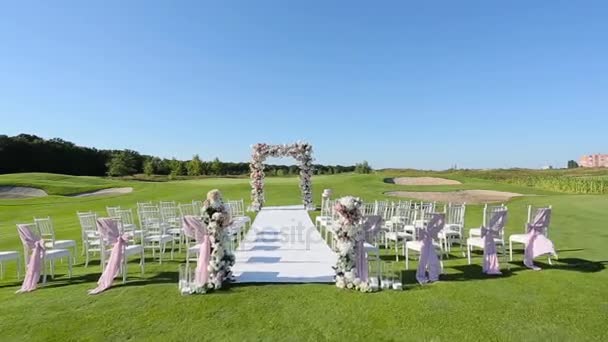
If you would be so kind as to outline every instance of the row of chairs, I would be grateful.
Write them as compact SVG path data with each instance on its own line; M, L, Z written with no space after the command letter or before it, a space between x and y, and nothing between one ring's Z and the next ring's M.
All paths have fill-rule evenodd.
M475 249L483 249L483 239L481 239L481 228L470 228L468 238L465 234L465 222L466 204L457 204L449 203L443 206L443 210L438 209L435 202L424 202L402 201L397 202L381 201L363 203L361 208L363 216L377 215L383 218L384 224L379 234L371 241L366 241L365 246L370 260L379 260L379 251L381 243L387 248L394 248L396 261L399 261L399 255L405 256L406 269L409 269L409 257L411 252L420 253L421 245L417 237L419 230L424 229L433 213L440 212L445 213L445 225L433 243L442 260L444 256L449 257L452 247L456 242L460 247L463 254L467 256L470 262L471 251ZM333 225L337 218L333 208L335 201L322 199L321 213L316 219L317 229L324 230L326 240L330 239L334 248ZM487 227L492 216L498 211L509 210L504 204L494 205L485 204L483 211L482 225ZM514 234L509 237L509 260L512 260L513 243L525 244L526 240L526 234ZM501 248L502 255L506 257L506 246L503 229L499 235L495 240L497 246ZM529 206L527 220L524 227L532 221L536 212L542 208ZM545 234L549 233L546 227ZM400 254L399 247L403 250Z
M102 215L116 220L121 234L129 240L125 253L125 264L122 269L123 281L126 281L126 259L132 256L140 259L140 267L144 274L145 250L152 250L152 257L157 255L161 264L167 247L171 249L171 260L177 241L180 251L184 243L188 261L198 253L198 247L183 234L182 227L182 217L186 215L201 216L202 201L192 201L191 203L159 202L160 203L144 202L137 203L135 216L132 209L117 207L106 207L106 214ZM54 276L54 267L57 260L67 259L70 277L72 266L75 262L78 251L77 242L73 240L61 240L56 238L53 222L49 216L44 218L34 218L34 223L17 225L31 232L31 236L44 241L45 251L43 258L43 279L46 283L47 265L49 266L51 276ZM76 212L81 228L82 252L85 257L85 268L89 264L92 256L99 255L101 269L104 270L109 255L113 245L101 238L97 225L98 214L92 211ZM232 219L228 231L232 250L242 240L245 230L251 226L251 219L245 215L244 200L230 200L225 202ZM33 249L22 237L24 248L25 262L18 251L0 251L0 279L4 277L4 263L15 261L17 265L17 278L21 278L21 270L28 262Z
M162 201L157 204L150 202L137 202L137 211L138 225L135 221L132 209L125 209L118 207L107 207L107 216L118 219L120 230L133 237L134 241L142 244L145 250L152 250L153 257L158 253L159 263L162 263L163 255L170 244L171 259L173 259L176 241L179 253L185 247L187 255L192 247L190 242L182 230L182 217L188 215L201 216L202 201L194 201L190 203L181 203ZM100 252L98 235L95 224L98 215L92 212L79 212L78 216L81 224L83 244L86 256L85 266L87 266L91 255ZM243 199L226 201L225 205L229 208L232 219L232 223L228 229L233 245L241 241L245 230L250 225L251 219L245 215Z

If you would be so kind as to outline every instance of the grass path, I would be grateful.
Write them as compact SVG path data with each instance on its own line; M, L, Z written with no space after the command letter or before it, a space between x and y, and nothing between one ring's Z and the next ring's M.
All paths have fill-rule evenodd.
M356 195L368 200L385 198L383 192L394 190L429 191L464 189L489 189L541 195L519 198L509 202L508 234L522 231L528 204L552 204L554 208L551 237L559 251L560 262L538 273L523 269L520 253L503 277L491 278L481 275L481 256L474 257L474 265L468 266L456 247L451 258L445 262L447 273L439 283L422 287L415 284L414 271L404 271L403 262L395 266L408 288L401 292L387 291L371 294L341 291L330 285L236 285L224 291L202 296L182 297L177 293L176 280L180 256L162 265L148 261L145 278L140 278L134 263L126 286L118 286L99 296L87 296L86 290L92 288L99 275L98 264L85 268L77 265L73 280L60 277L42 289L26 295L14 295L19 284L14 280L14 267L9 265L6 278L0 281L0 341L101 340L199 340L201 335L208 339L233 340L454 340L531 340L534 335L543 340L607 340L606 318L608 314L608 251L608 196L590 195L566 195L473 179L459 179L463 185L432 187L410 187L384 183L382 178L400 175L395 173L372 175L315 176L312 180L316 201L324 188L333 188L335 196ZM107 205L135 206L136 201L155 200L189 201L201 197L210 189L219 187L227 198L249 198L248 179L205 179L162 183L111 181L112 186L133 186L132 194L79 199L60 196L21 200L0 200L0 250L21 249L14 223L31 221L33 216L53 216L59 238L79 239L80 231L76 216L77 210L93 210L102 213ZM298 204L300 196L296 178L269 178L267 182L267 205ZM106 179L82 180L65 178L54 194L70 193L59 188L107 187ZM468 227L477 226L481 220L480 206L468 206L466 221ZM29 186L56 186L48 175L28 176ZM385 249L383 257L387 266L393 263L394 255ZM59 273L65 273L65 265L58 265Z

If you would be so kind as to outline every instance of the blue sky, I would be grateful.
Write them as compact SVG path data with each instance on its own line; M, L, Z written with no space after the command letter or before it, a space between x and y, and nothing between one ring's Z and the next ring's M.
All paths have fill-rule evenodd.
M454 165L471 168L560 165L585 153L608 152L608 1L279 1L40 1L20 1L0 3L0 134L33 133L47 138L60 137L82 145L104 148L131 148L147 154L186 159L197 153L207 160L216 156L229 161L248 161L251 144L258 142L283 143L304 139L314 144L317 162L332 164L350 164L366 159L375 167L405 167L441 169Z

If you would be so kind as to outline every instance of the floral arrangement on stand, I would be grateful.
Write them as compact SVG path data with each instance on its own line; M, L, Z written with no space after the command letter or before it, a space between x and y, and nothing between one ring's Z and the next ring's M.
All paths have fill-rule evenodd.
M300 187L302 195L303 204L307 210L314 210L312 199L312 194L311 181L313 170L312 145L305 142L299 142L289 145L271 145L263 143L259 143L252 146L252 160L250 164L250 174L252 190L251 195L252 203L248 210L255 211L259 211L262 207L265 201L264 190L264 162L267 157L292 157L297 160L300 168Z
M362 216L361 207L362 203L361 199L350 196L346 196L337 200L335 204L334 209L338 216L337 228L335 232L336 246L336 251L338 255L338 259L335 267L336 275L335 279L337 287L342 288L355 289L364 292L371 292L372 289L367 281L363 281L358 277L356 265L357 245L357 241L364 238L361 230Z
M235 262L235 258L230 249L226 248L230 243L226 228L230 225L231 221L230 212L223 202L222 196L219 190L215 189L207 192L207 197L202 206L202 220L207 228L211 245L211 253L208 266L209 276L207 283L203 287L195 289L195 293L204 293L221 288L224 282L232 280L231 268Z

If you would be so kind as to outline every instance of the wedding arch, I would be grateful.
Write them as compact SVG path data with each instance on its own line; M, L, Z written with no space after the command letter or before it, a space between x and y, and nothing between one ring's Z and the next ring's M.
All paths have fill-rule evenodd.
M303 142L298 142L293 144L271 145L263 143L259 143L252 146L252 159L250 165L252 190L251 195L252 202L249 209L252 211L259 211L265 203L264 189L264 162L267 157L292 157L298 162L300 169L300 186L304 207L308 210L314 210L312 199L311 179L313 174L312 155L312 147L309 143Z

